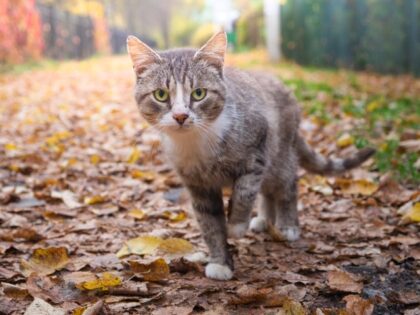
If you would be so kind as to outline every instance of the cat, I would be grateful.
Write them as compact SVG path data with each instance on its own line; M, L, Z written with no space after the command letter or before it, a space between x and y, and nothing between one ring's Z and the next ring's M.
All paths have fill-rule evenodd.
M311 172L327 175L339 174L361 164L374 154L375 149L365 148L347 159L327 159L315 152L299 134L300 109L294 97L277 79L268 74L247 72L224 66L224 58L227 45L226 34L222 31L217 33L199 50L185 48L175 49L158 53L134 36L127 37L127 48L132 61L136 79L135 90L135 100L144 119L161 133L163 149L191 195L194 212L209 250L210 258L204 273L209 279L228 280L233 277L233 261L227 245L227 237L237 238L243 236L249 227L256 232L264 231L272 223L288 241L298 240L300 234L297 209L297 170L299 165ZM228 219L226 223L221 189L229 185L233 189L228 208ZM262 204L258 211L258 215L251 220L251 211L258 194L262 194Z

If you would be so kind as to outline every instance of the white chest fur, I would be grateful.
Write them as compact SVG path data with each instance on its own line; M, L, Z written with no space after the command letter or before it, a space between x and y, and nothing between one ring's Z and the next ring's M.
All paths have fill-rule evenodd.
M224 132L226 131L230 123L228 116L223 111L220 116L212 123L202 128L195 126L192 127L190 131L182 132L174 132L170 134L164 134L162 144L168 159L176 168L183 171L183 173L187 173L195 171L203 165L210 159L215 157L219 152L219 145L222 140Z

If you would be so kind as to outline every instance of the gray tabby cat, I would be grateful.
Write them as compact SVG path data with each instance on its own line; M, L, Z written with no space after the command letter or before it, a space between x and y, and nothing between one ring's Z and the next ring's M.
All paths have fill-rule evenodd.
M313 151L299 134L299 108L293 96L278 80L268 74L247 72L223 66L226 49L226 36L224 32L218 32L200 49L176 49L158 53L132 35L126 41L136 76L135 97L142 116L162 134L164 150L191 194L194 211L210 253L210 261L205 270L206 277L222 280L232 279L233 273L233 261L227 245L227 237L242 237L249 227L256 232L264 231L271 222L290 241L300 238L297 209L297 169L299 165L312 172L323 174L337 174L360 165L374 153L373 149L364 149L348 159L327 159ZM233 188L228 208L228 219L226 224L222 194L223 186L229 186ZM257 216L250 221L251 212L256 198L260 192L263 202Z

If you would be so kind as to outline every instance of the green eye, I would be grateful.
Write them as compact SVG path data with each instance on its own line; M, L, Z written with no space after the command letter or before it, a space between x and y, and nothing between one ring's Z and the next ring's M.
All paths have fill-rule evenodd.
M161 89L158 89L153 92L153 94L154 98L158 101L161 102L165 102L167 101L169 97L169 93L165 90Z
M191 94L193 100L198 101L202 100L206 95L206 89L202 88L196 88Z

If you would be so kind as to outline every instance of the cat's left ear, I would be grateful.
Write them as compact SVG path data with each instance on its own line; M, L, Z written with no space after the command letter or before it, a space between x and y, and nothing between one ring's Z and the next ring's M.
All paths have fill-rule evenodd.
M134 70L137 75L139 75L149 66L153 64L161 62L161 57L151 48L143 42L134 36L128 36L127 41L127 49L132 61Z
M194 59L197 60L201 59L218 68L222 69L224 64L224 59L227 48L227 40L225 31L220 31L211 37L204 46L199 49L194 56Z

